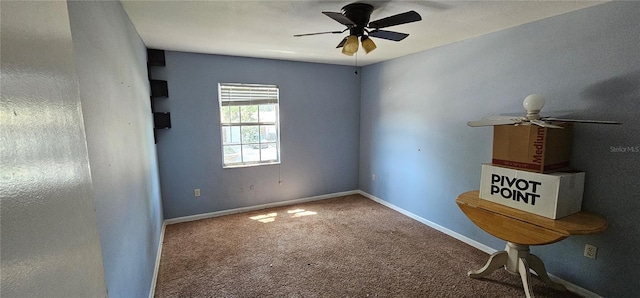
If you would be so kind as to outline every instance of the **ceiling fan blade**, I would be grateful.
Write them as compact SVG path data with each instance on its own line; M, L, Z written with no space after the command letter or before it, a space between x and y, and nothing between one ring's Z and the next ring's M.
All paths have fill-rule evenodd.
M349 37L344 37L341 42L340 42L336 48L340 48L343 47L346 42L348 38Z
M553 128L558 128L563 129L563 127L555 125L552 124L541 120L533 119L528 121L532 122L531 123L542 127Z
M338 34L342 33L346 31L346 29L343 31L331 31L319 32L313 33L299 34L293 35L294 37L309 36L315 35L328 34Z
M555 118L549 117L545 117L544 120L554 121L563 122L587 123L596 124L604 124L621 125L622 123L614 121L594 120L589 120L571 119Z
M517 119L520 121L526 120L526 117L521 117L522 113L516 114L515 113L511 115L507 114L494 115L483 117L482 120L500 120L513 119Z
M404 39L409 36L409 34L383 30L375 30L370 32L369 31L369 36L372 37L380 38L395 41L400 41Z
M501 119L497 120L483 119L484 120L471 121L467 122L467 125L471 127L479 127L486 126L503 125L516 124L521 123L520 119Z
M335 12L322 12L322 13L340 23L344 25L349 27L352 26L356 26L356 24L350 19L341 13Z
M370 22L367 27L376 29L403 24L414 22L422 20L421 16L417 12L413 11L402 13L374 21Z

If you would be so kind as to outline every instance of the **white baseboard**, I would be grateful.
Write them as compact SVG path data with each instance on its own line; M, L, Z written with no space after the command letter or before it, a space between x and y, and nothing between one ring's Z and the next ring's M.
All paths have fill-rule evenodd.
M582 297L589 298L603 298L603 297L595 293L567 281L555 276L552 274L548 273L548 274L552 280L556 282L564 285L567 289L569 291L578 295ZM536 273L532 271L532 273L534 273L535 274Z
M497 250L449 229L435 223L410 212L372 195L361 190L358 190L358 193L372 200L424 224L463 242L488 254L492 254L497 251ZM555 281L565 286L567 290L583 297L594 298L602 298L601 296L574 284L548 273L549 276ZM531 272L535 275L535 271Z
M332 198L349 195L357 194L361 193L357 190L351 190L353 191L348 191L323 195L304 198L290 200L246 207L225 210L213 212L181 217L165 220L164 223L168 225L178 223L210 218L226 215L244 212L253 211L275 207L278 207L296 204L314 201Z
M149 298L154 298L156 285L157 283L157 278L161 259L162 249L165 231L166 224L163 222L160 235L159 240L154 270L152 279L151 286L149 293Z

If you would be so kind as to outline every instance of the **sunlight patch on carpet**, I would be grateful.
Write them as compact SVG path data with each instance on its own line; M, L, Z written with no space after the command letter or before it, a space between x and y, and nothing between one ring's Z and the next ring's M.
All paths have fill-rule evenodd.
M275 217L277 216L277 213L268 213L270 214L266 214L254 216L250 217L250 219L259 221L265 223L271 222L275 221Z
M318 213L311 211L307 211L301 210L303 211L297 212L291 216L292 218L306 216L312 215L316 215Z
M249 217L250 219L258 221L264 223L274 222L279 213L271 213L253 216ZM288 209L287 214L292 214L290 218L294 218L306 216L315 215L317 214L317 212L305 210L306 209L292 209L294 210L289 210Z

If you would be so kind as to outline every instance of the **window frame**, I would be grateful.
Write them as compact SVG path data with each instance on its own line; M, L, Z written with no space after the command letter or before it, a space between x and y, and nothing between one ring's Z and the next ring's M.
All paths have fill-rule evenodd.
M276 85L256 84L234 83L218 83L218 101L220 120L221 147L222 163L222 168L236 168L278 164L281 164L280 125L280 111L279 107L280 99L279 87ZM240 149L239 154L240 162L227 163L225 153L225 149L237 145ZM243 122L242 115L243 115L242 106L256 106L257 120ZM263 106L273 106L275 117L274 121L266 121L260 118L260 112ZM258 150L258 161L245 161L245 151L248 146ZM246 135L243 129L249 127L257 127L257 141L245 140ZM227 116L228 122L224 122L225 118L223 114L225 107L237 107L238 118L236 123L229 113ZM275 148L275 159L263 160L263 149L269 149L272 144ZM225 141L225 137L229 137L233 138L234 133L231 131L234 127L238 128L236 135L238 140L234 142ZM275 130L275 134L271 133L262 133L262 127L266 131L268 126L273 126ZM275 141L270 141L266 134L275 136ZM229 127L229 134L224 130ZM264 143L268 147L262 147Z

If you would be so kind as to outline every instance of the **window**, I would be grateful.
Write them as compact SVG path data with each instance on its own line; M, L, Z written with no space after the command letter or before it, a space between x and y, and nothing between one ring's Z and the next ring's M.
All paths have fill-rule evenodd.
M219 96L223 160L223 167L230 167L249 166L267 164L276 164L280 162L279 122L279 90L277 86L273 85L219 83Z

